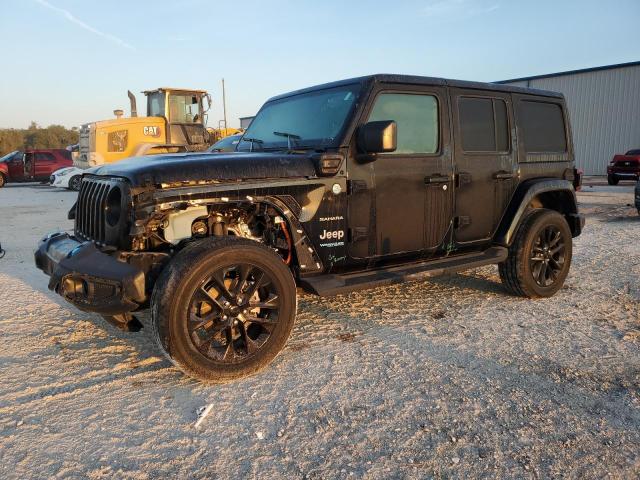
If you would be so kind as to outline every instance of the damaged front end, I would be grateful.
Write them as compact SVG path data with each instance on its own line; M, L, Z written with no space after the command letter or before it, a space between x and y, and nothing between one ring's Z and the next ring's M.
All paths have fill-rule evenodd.
M74 233L55 233L43 238L35 254L36 266L50 277L49 288L81 310L100 313L121 328L132 329L132 313L148 306L155 283L164 267L174 255L191 242L211 236L235 236L250 239L272 248L298 276L322 271L322 262L313 248L300 222L313 217L328 186L301 179L287 181L288 190L295 195L274 195L280 186L263 182L255 183L238 181L231 184L213 183L192 185L152 185L134 186L125 178L100 175L85 175L76 203L69 213L69 218L75 220Z
M48 287L81 310L99 313L117 326L126 330L139 329L130 313L148 306L150 289L155 276L169 256L160 252L132 252L129 234L131 223L131 205L129 184L121 178L88 177L82 184L76 203L70 212L69 218L75 220L74 234L55 232L42 239L35 253L35 265L50 277Z
M81 242L67 233L50 234L42 240L35 254L36 266L50 276L49 289L53 290L82 310L97 312L106 315L115 315L134 311L147 301L145 289L145 272L136 266L120 261L115 257L100 251L93 242Z

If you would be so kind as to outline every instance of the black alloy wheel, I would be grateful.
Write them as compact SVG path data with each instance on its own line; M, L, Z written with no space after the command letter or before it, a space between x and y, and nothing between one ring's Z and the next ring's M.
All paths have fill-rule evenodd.
M203 355L214 362L235 363L255 354L266 344L278 321L281 293L268 274L255 264L239 263L215 271L202 282L191 295L188 324L189 336L194 346Z
M564 267L565 240L562 233L559 228L553 225L549 225L540 232L534 242L530 259L530 268L533 276L537 284L542 287L548 287L554 283L562 271Z
M171 259L156 282L151 300L152 332L159 347L172 362L190 376L202 381L217 383L240 378L255 373L270 363L285 346L295 320L297 302L295 280L289 267L273 249L253 240L230 236L205 238L189 244Z
M70 179L69 184L69 189L73 190L74 191L79 191L81 186L82 178L80 175L75 175Z
M526 213L519 225L509 249L508 257L505 261L499 264L499 272L501 280L508 291L516 295L532 298L548 297L552 296L562 287L569 272L572 256L572 233L564 216L558 212L548 209L535 209Z

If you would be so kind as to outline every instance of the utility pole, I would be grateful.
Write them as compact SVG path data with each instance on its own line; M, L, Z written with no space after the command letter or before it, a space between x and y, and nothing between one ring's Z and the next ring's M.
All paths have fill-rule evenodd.
M223 77L222 81L222 85L223 105L223 111L224 127L226 130L227 126L226 103L225 86L225 82Z

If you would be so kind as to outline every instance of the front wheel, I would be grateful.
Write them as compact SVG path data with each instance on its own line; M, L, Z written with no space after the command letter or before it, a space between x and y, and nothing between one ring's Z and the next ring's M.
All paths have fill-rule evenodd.
M618 185L619 181L619 179L616 175L612 174L611 174L607 176L608 184L613 186L614 185Z
M502 282L509 291L514 294L531 298L549 297L555 294L562 286L568 274L572 257L572 235L567 222L563 216L557 212L545 209L537 209L530 212L522 221L517 231L506 261L499 264L499 271Z
M279 256L267 247L254 241L231 237L219 237L201 240L186 247L171 260L156 283L152 299L152 327L157 343L174 364L190 376L202 381L218 383L250 375L268 365L285 346L294 323L296 311L296 289L292 273Z
M81 186L82 178L80 175L74 175L69 181L69 189L75 191L79 191Z

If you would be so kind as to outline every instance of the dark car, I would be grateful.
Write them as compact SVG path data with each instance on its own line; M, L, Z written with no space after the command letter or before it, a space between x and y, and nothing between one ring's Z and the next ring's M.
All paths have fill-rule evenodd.
M151 307L151 330L160 349L187 374L204 381L223 381L248 375L264 367L283 349L293 326L297 305L296 286L318 295L331 295L498 263L500 277L508 293L531 298L552 296L562 287L572 260L572 238L580 235L585 221L576 204L574 155L565 100L561 94L510 86L397 75L375 75L321 85L272 98L261 108L234 153L161 155L131 159L98 168L94 175L84 175L77 202L69 213L75 221L74 234L54 233L42 239L35 257L36 265L50 277L49 287L82 310L98 312L126 331L141 328L132 312Z
M9 182L21 182L48 181L52 173L60 168L72 166L73 164L71 153L65 149L33 149L35 150L17 151L11 152L0 159L0 188Z
M243 134L238 134L236 135L231 135L220 140L207 149L208 152L230 152L235 151L238 144Z
M615 155L607 167L607 176L609 185L617 185L620 180L640 180L640 149L633 149L628 151L623 155L619 154Z

